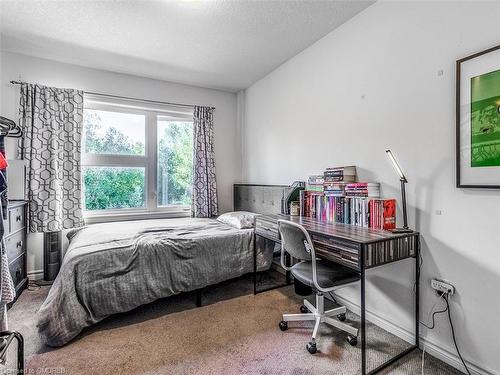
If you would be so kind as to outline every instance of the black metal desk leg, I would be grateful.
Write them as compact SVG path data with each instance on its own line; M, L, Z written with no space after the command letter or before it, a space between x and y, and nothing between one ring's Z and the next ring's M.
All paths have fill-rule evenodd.
M416 241L415 246L415 344L408 348L402 352L383 363L376 368L367 373L370 374L375 374L382 370L419 347L420 340L419 335L419 298L420 288L419 284L420 274L420 239L418 235L415 240ZM364 273L362 270L362 289L364 284ZM365 349L363 349L363 360L365 360ZM362 293L362 307L363 305L363 299L364 293ZM362 324L364 328L364 320L362 317ZM364 375L367 368L363 367L366 370L362 370ZM363 317L364 308L362 308L362 315Z
M287 252L285 255L285 264L287 267L291 267L292 263L291 257ZM286 277L285 277L287 286L288 285L291 284L291 275L290 271L286 271L285 273Z
M257 294L257 237L254 232L254 238L253 257L253 283L254 295Z
M202 297L203 289L200 289L196 290L196 305L197 307L201 307L202 305Z
M364 259L364 255L361 258L361 304L361 332L362 368L362 375L366 375L366 310L365 291L366 285L365 278ZM364 249L363 247L361 254L364 254Z
M18 347L17 362L18 360L18 373L20 374L24 374L24 369L25 371L24 364L24 341L23 337L20 333L16 332L14 332L15 337L17 341Z
M416 246L415 263L416 267L415 272L415 344L418 349L419 347L419 295L420 263L420 239L419 235L416 239Z

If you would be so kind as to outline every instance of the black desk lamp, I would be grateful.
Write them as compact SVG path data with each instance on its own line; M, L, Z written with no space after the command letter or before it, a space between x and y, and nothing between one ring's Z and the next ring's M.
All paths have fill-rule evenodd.
M407 216L406 197L405 188L405 184L408 182L400 167L395 158L390 150L385 150L389 158L390 159L395 170L398 174L400 178L401 186L402 203L403 211L403 228L398 228L392 229L391 232L396 233L410 233L414 230L409 229L408 225Z

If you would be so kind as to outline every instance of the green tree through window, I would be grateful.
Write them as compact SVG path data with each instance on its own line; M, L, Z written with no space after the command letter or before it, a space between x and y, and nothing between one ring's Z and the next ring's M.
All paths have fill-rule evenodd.
M188 205L191 203L192 181L193 147L193 140L192 123L187 122L162 121L161 119L158 123L158 180L157 184L158 200L158 206L175 205Z
M114 126L103 127L103 121L98 111L86 110L84 113L84 137L85 141L84 152L88 153L101 154L130 155L144 155L145 146L143 142L135 141Z
M188 121L171 121L158 116L157 127L157 186L158 206L177 205L187 205L191 204L193 143L192 123ZM85 210L99 210L129 208L146 208L146 168L140 167L83 166L83 176L85 196ZM137 141L114 126L104 126L103 121L98 111L86 110L84 118L84 152L92 154L135 155L145 155L145 144Z

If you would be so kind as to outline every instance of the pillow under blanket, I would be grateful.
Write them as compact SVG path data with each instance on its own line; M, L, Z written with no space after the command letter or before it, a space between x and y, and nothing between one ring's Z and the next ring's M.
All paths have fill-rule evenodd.
M233 211L235 212L230 212L220 215L217 219L217 221L224 223L239 229L245 229L254 227L255 219L256 214L251 212L245 211Z

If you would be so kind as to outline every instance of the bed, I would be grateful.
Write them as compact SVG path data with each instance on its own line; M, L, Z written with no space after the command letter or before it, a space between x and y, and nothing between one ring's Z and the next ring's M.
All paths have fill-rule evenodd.
M180 293L192 291L253 272L254 228L240 229L213 219L179 218L96 224L69 233L70 243L63 260L60 272L38 314L38 329L42 339L48 346L62 346L69 342L85 328L94 324L113 314L129 311L141 305ZM258 209L263 213L279 212L283 187L259 187L252 185L235 185L235 210ZM259 271L269 269L272 261L272 251L264 251L257 254L257 267Z

